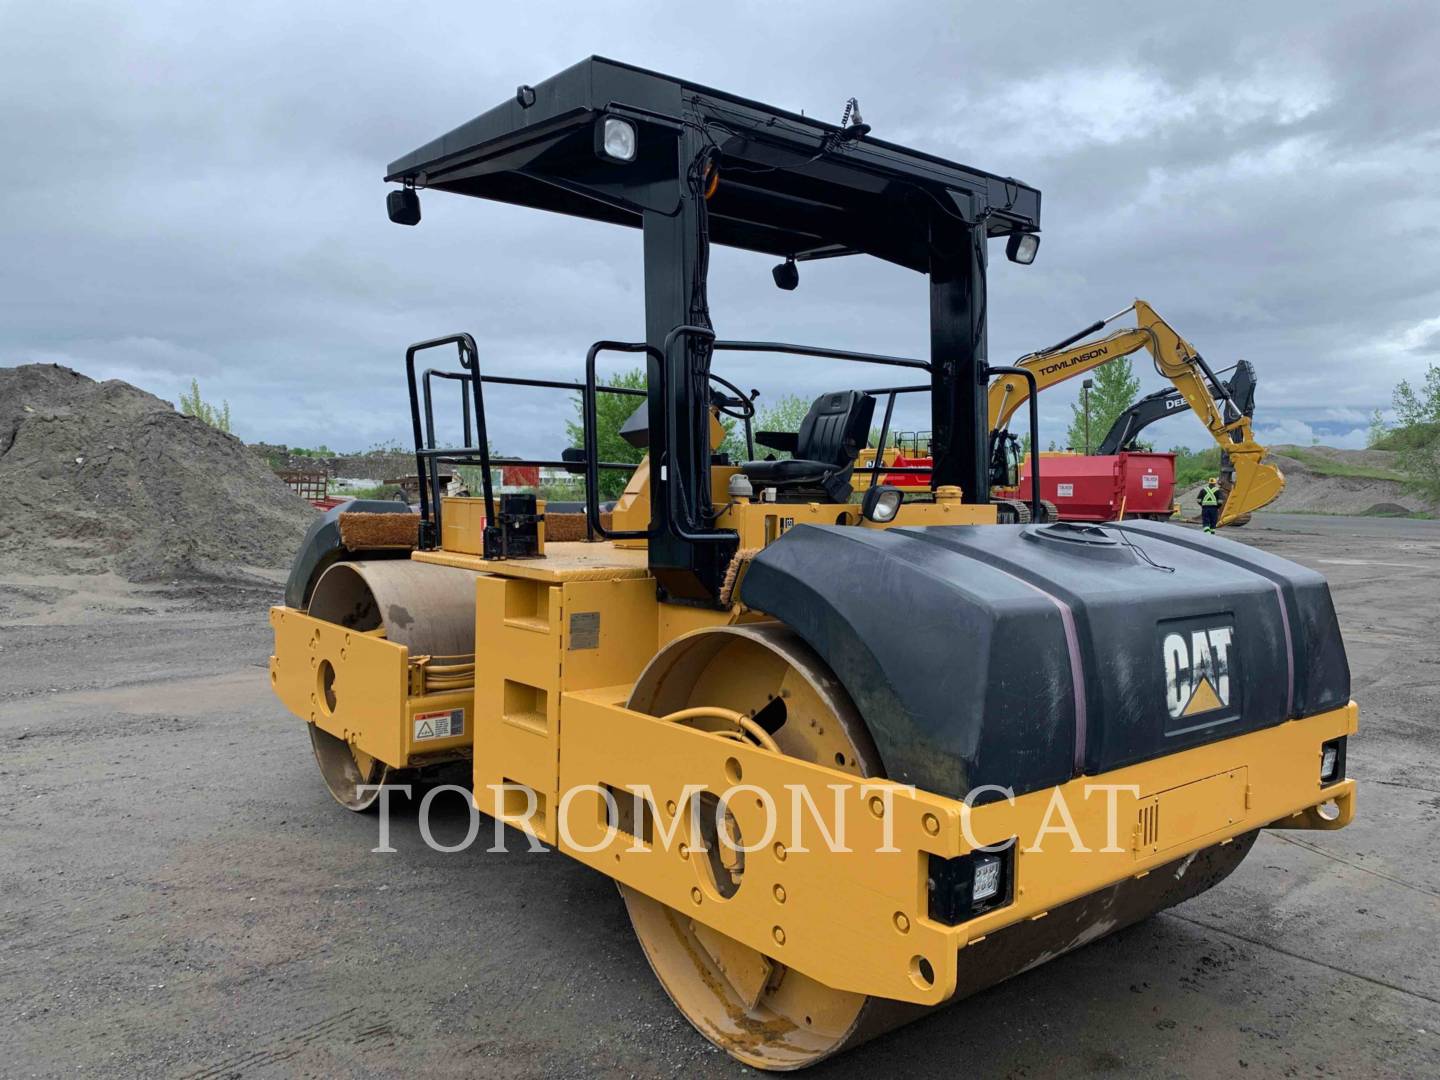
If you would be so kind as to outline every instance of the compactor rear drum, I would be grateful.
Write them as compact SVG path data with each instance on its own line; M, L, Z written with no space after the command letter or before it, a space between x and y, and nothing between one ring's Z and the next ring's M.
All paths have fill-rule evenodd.
M634 928L655 974L682 1013L707 1039L745 1063L761 1069L784 1071L802 1068L929 1013L927 1008L830 988L624 885L620 887ZM637 682L629 702L631 709L759 742L758 726L780 753L866 777L884 776L882 766L867 728L844 689L824 662L789 629L770 624L716 628L679 638L655 657ZM1007 928L963 950L958 988L953 1002L1196 895L1224 879L1243 859L1256 838L1253 832L1057 908L1044 919ZM710 872L727 889L745 889L743 865L727 864L712 852Z
M361 632L383 635L387 640L407 647L411 657L474 655L474 571L397 559L337 562L323 571L310 592L308 615ZM315 756L328 791L343 806L358 813L373 808L379 791L358 792L358 786L402 782L402 772L370 756L355 746L311 723L309 729ZM343 685L326 686L327 694L343 693Z

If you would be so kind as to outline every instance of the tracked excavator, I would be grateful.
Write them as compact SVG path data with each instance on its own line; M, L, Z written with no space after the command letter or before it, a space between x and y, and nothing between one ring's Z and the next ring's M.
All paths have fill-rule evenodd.
M615 880L652 970L695 1029L740 1061L770 1071L805 1067L1218 885L1243 860L1261 829L1340 829L1355 812L1344 747L1357 725L1343 643L1324 578L1281 557L1164 524L1000 525L989 492L987 382L1034 373L986 364L987 263L992 243L1025 264L1038 247L1040 192L1022 182L875 138L852 104L839 126L604 58L587 59L397 159L386 172L391 221L418 225L421 194L507 203L640 230L643 258L644 332L591 344L574 381L499 374L476 336L457 332L410 345L403 360L421 495L418 516L384 503L351 503L325 513L305 539L272 622L271 687L308 733L325 787L346 810L374 811L382 792L440 769L468 769L477 809ZM909 270L930 298L930 352L922 359L717 335L706 295L709 251L717 244L771 257L783 289L812 257L878 258ZM921 499L878 484L852 503L854 461L884 391L855 376L815 400L798 434L753 433L753 401L716 371L735 352L770 354L775 367L824 360L851 373L869 365L910 373L930 390L933 466ZM583 514L550 513L536 497L493 490L486 392L579 395L584 445L519 465L580 469L587 489ZM601 394L630 395L639 410L629 434L648 454L639 468L599 457L596 402ZM644 389L606 387L598 367L643 357ZM746 424L748 461L720 453L719 414ZM609 468L632 472L624 506L601 507L598 477ZM446 495L440 478L461 465L479 471L476 496ZM436 406L460 396L459 442L437 438ZM582 912L564 926L516 926L517 936L584 934ZM1172 344L1157 350L1168 370L1183 364ZM453 954L457 978L474 978L469 957ZM755 441L792 456L761 460Z
M1172 385L1135 403L1108 434L1129 450L1140 428L1203 403L1198 415L1222 449L1221 486L1225 497L1220 524L1243 525L1254 511L1275 500L1284 488L1283 472L1262 460L1266 452L1251 436L1255 386L1254 367L1239 361L1229 382L1222 382L1206 361L1143 300L1136 300L1131 306L1093 324L1057 344L1016 360L1016 366L1031 374L1037 390L1043 390L1143 349L1150 352L1157 371L1171 380ZM1018 438L1007 429L1012 417L1029 400L1030 382L1019 376L1007 376L989 384L991 485L1002 520L1028 522L1032 515L1016 487L1023 456ZM898 486L925 486L929 454L905 452L898 448L886 450L883 478ZM861 489L881 478L872 448L865 449L857 462ZM1116 331L1101 339L1083 341L1133 310L1138 325ZM1042 505L1042 520L1055 520L1059 511L1048 501ZM1119 453L1102 442L1097 457Z
M1193 410L1220 447L1223 455L1221 525L1243 524L1253 512L1275 500L1284 489L1284 475L1277 466L1263 461L1267 449L1254 441L1252 430L1255 382L1253 365L1241 361L1229 383L1222 380L1201 355L1144 301L1138 299L1129 307L1097 322L1056 345L1018 360L1016 365L1034 372L1037 389L1045 389L1142 349L1149 351L1157 372L1173 385L1137 403L1136 411L1122 416L1135 431L1127 434L1132 442L1141 418L1144 425L1183 409ZM993 480L997 485L1012 474L1019 451L1018 439L1007 430L1010 419L1029 397L1029 383L1012 376L995 381L990 390L992 432L990 447ZM1083 341L1133 310L1137 326L1120 329L1102 338ZM1127 438L1126 431L1106 433L1117 437L1117 446ZM1117 453L1102 442L1098 454ZM1150 415L1152 406L1166 411Z

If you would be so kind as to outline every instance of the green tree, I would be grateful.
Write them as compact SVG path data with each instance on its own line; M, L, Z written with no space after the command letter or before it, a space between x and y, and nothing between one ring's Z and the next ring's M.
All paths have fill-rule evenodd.
M1395 430L1385 438L1386 444L1395 446L1399 469L1406 477L1407 486L1431 502L1440 502L1440 365L1428 365L1423 382L1413 388L1408 381L1401 381L1394 391L1393 400L1397 421Z
M228 401L224 401L218 409L203 400L197 380L192 377L189 395L182 391L180 398L180 412L184 415L191 416L216 429L227 434L231 432L231 416Z
M620 436L620 428L633 412L643 403L644 399L631 395L598 393L596 402L597 444L599 461L638 464L646 452L631 445ZM599 472L600 496L602 500L614 500L622 494L630 475L619 470L604 469ZM574 400L575 418L566 422L567 435L574 447L584 446L583 401L578 395ZM619 374L612 379L609 385L620 388L645 390L647 386L647 375L645 369L637 368Z
M1370 448L1376 448L1387 436L1390 430L1383 418L1381 410L1377 407L1372 413L1368 427L1366 445Z
M1412 388L1408 381L1401 381L1394 391L1393 400L1397 416L1398 426L1410 429L1418 425L1440 424L1440 365L1428 365L1424 380L1418 389Z
M1140 383L1129 357L1122 357L1102 366L1094 377L1094 384L1088 395L1089 416L1088 420L1089 448L1092 453L1121 414L1135 402L1140 388ZM1072 421L1067 433L1067 447L1077 450L1084 450L1086 446L1086 394L1082 391L1079 400L1072 407Z

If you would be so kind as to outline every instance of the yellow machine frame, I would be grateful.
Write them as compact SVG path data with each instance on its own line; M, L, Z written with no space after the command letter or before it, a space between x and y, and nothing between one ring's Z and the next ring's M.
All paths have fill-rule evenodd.
M474 741L474 805L714 930L836 989L924 1005L938 1004L954 992L963 949L1010 925L1041 918L1061 904L1260 827L1339 828L1355 813L1353 781L1321 786L1315 766L1322 743L1357 730L1354 705L972 810L954 799L800 760L628 709L625 704L641 671L665 645L710 627L770 621L737 603L723 610L660 604L642 551L606 543L555 543L534 560L487 560L466 551L475 545L462 529L449 536L460 550L415 551L412 560L476 571L474 690L427 693L424 662L399 645L280 607L273 609L272 686L290 710L395 769L461 756ZM726 900L707 884L685 826L687 783L723 792L744 784L745 797L728 800L742 837L762 830L756 799L776 798L776 834L745 858L747 888ZM954 857L970 850L976 844L1017 843L1014 902L953 927L931 920L926 909L927 857ZM761 548L796 522L832 523L855 512L850 505L744 503L727 508L720 521L740 532L742 547ZM906 503L890 525L859 521L863 527L994 521L994 507L964 504L950 493L933 503ZM641 792L648 833L679 840L661 845L608 826L601 786L623 802ZM465 709L465 736L418 745L411 736L418 716ZM822 836L844 820L851 852L820 851L793 832L797 813Z
M469 766L475 807L614 879L655 974L695 1028L744 1063L770 1069L797 1069L1210 887L1240 863L1261 827L1337 829L1354 815L1355 784L1339 777L1356 710L1345 702L1337 628L1328 621L1304 671L1334 663L1312 695L1291 654L1291 698L1217 716L1200 689L1230 684L1224 639L1236 612L1191 633L1187 676L1170 644L1145 668L1126 620L1209 599L1206 585L1155 577L1109 592L1107 562L1143 558L1127 529L1081 560L1072 545L1101 543L1086 529L977 530L1004 510L990 502L986 434L1025 400L987 358L987 244L998 239L1017 265L1036 256L1041 193L1017 180L871 138L852 97L838 125L593 56L390 163L386 212L397 225L420 223L420 192L447 191L641 230L645 337L590 345L583 383L493 375L469 332L412 343L404 356L421 513L363 504L326 513L307 534L273 622L272 687L307 727L326 788L348 810L369 810L380 787ZM723 415L754 420L754 397L710 368L723 351L796 355L923 371L933 403L935 489L913 503L876 491L856 505L845 466L862 444L875 401L849 390L819 399L795 440L752 440L793 449L798 465L715 465ZM800 261L864 255L917 273L929 294L929 359L716 336L707 293L712 244L779 258L774 283L794 289ZM484 397L487 382L578 392L584 446L518 465L584 472L585 514L563 518L528 495L496 491ZM1263 494L1264 468L1247 419L1228 426L1205 388L1201 357L1139 300L1137 329L1023 361L1047 385L1144 346L1236 463L1238 506ZM648 452L606 521L599 470L627 467L601 453L600 393L645 398L617 433ZM1109 677L1127 665L1169 699L1189 679L1183 727L1154 728L1130 681ZM1133 753L1087 744L1086 702L1111 710L1124 697L1113 725L1146 728ZM462 393L461 445L436 443L433 381ZM597 383L601 354L643 362L645 388ZM440 469L475 467L483 500L442 496ZM1173 536L1163 541L1184 566L1220 560ZM1256 678L1274 680L1276 652L1255 648ZM1315 714L1226 739L1218 735L1300 712ZM455 366L427 369L421 355L454 348ZM1249 608L1271 646L1278 617ZM863 532L910 526L963 526L904 535ZM1314 582L1305 608L1330 614ZM982 777L1028 786L1010 797Z

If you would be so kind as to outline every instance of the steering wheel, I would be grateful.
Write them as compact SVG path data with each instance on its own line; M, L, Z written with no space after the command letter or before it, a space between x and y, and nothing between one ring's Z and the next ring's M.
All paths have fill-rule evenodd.
M732 383L711 372L708 377L710 381L729 391L728 395L716 394L712 403L721 414L742 422L753 419L756 413L753 397L748 396Z

